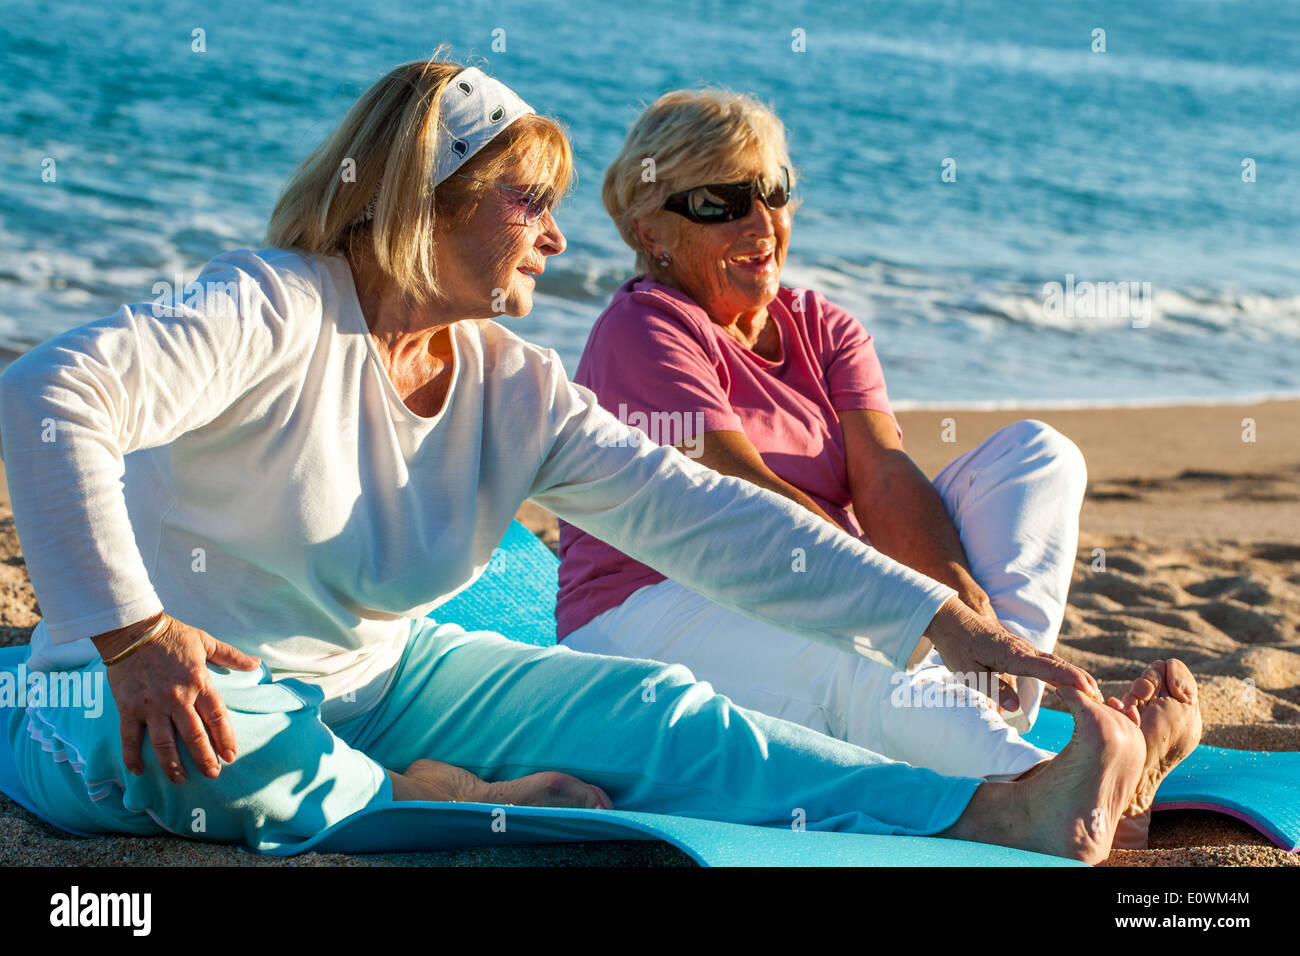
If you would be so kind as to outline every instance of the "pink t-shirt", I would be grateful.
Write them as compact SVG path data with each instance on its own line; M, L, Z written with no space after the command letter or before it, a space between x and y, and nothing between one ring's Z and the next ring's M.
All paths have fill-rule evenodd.
M846 510L851 504L843 440L836 409L891 411L882 370L870 336L856 319L815 292L782 287L767 311L780 335L779 359L768 361L730 336L684 293L640 275L621 286L592 329L573 381L592 390L603 407L659 444L698 448L701 434L712 431L744 432L773 473L810 496L840 526L860 535L857 524ZM557 635L561 638L627 598L637 589L663 581L664 576L573 526L560 521Z

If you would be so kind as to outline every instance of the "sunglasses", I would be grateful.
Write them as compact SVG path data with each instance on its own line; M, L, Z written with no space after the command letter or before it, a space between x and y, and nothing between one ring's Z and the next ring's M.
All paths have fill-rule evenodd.
M762 180L736 183L704 185L670 195L663 206L664 210L676 213L694 222L707 224L724 223L744 218L750 213L754 197L758 196L770 210L780 209L789 202L792 193L789 168L782 166L780 181L764 191Z
M535 187L530 189L521 189L456 173L457 177L477 182L519 194L524 204L525 216L525 224L531 225L537 222L552 207L554 200L553 190L547 188L539 190Z

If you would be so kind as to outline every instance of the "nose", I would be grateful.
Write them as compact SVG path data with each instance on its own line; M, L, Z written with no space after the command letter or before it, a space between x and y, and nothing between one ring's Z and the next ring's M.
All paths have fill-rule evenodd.
M561 254L567 247L567 242L556 221L552 210L547 210L541 221L543 225L543 230L539 237L537 249L547 256Z
M752 202L750 212L742 221L742 228L745 235L767 236L773 234L773 211L769 209L759 196L755 196Z

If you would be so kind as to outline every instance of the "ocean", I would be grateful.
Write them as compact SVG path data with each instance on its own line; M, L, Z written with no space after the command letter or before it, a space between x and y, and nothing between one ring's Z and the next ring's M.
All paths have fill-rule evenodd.
M461 62L470 57L570 129L578 160L579 184L557 215L569 249L548 263L531 315L508 323L525 338L557 350L572 374L592 323L633 264L599 200L602 174L642 106L669 89L709 84L749 91L772 104L788 128L802 196L782 282L819 291L860 318L874 339L898 407L1148 404L1300 396L1300 3L1169 0L1160 3L866 2L545 3L261 2L1 2L0 7L0 356L5 361L65 329L108 315L124 302L151 301L154 283L192 276L222 250L259 246L280 185L367 86L398 62L427 56L444 41Z

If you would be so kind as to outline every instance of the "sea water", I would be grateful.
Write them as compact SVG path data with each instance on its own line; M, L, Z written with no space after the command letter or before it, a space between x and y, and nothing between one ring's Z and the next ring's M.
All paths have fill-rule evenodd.
M896 404L1098 404L1232 400L1300 390L1300 5L1285 2L840 2L473 3L249 2L4 2L0 16L0 348L9 358L64 329L107 315L123 302L151 301L154 284L190 276L221 250L259 245L280 185L364 88L398 62L427 55L444 40L568 125L577 151L578 187L557 215L569 250L548 263L531 315L507 322L526 338L556 350L572 374L591 324L633 264L598 198L603 173L641 107L669 89L710 83L751 92L773 105L788 127L801 198L782 281L818 291L856 314L873 336Z

